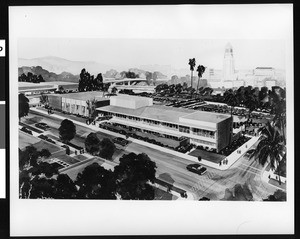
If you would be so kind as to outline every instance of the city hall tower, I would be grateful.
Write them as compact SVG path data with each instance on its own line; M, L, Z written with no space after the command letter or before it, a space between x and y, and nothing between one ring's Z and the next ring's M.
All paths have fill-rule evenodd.
M223 81L232 81L234 77L235 70L234 69L234 62L233 51L232 47L230 43L227 43L226 47L225 48L224 58L223 63Z

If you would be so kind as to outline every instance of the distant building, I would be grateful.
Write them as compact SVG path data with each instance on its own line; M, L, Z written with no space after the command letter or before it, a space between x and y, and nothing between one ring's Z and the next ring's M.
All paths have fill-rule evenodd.
M256 67L254 71L254 75L257 77L261 77L265 78L268 77L275 78L275 69L272 67Z
M45 82L45 83L53 85L56 89L56 91L62 91L67 93L72 92L78 92L78 84L80 83L71 82L55 81L51 82Z
M227 43L225 50L223 62L223 81L230 81L234 79L235 70L234 66L234 62L233 51L232 47L230 43Z
M232 117L228 115L208 112L197 111L181 108L176 108L158 105L153 105L153 99L151 98L123 95L110 97L110 105L102 107L97 109L100 115L108 115L114 117L110 120L115 123L130 127L136 131L140 131L158 133L165 137L178 139L182 137L188 138L191 143L202 146L215 149L219 151L225 147L230 143L232 131Z
M272 88L272 87L276 86L276 80L267 80L265 81L265 85L270 91Z
M22 82L18 82L18 89L19 93L22 93L26 95L39 95L42 93L53 93L56 91L56 87L52 84L48 84L47 82L41 83Z
M42 93L54 93L55 91L72 92L77 92L78 90L78 83L71 82L53 81L51 82L42 82L38 83L24 82L20 82L18 83L19 87L19 93L23 93L26 95L38 95Z
M100 107L109 105L110 100L107 98L102 97L102 92L96 91L91 91L89 92L72 93L66 94L52 94L48 95L49 106L53 107L55 109L59 110L73 114L78 114L84 116L89 116L89 113L87 101L90 101L95 100L95 107Z

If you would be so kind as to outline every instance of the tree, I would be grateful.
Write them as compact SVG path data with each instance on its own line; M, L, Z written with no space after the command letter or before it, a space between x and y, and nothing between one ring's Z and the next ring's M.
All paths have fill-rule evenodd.
M49 158L51 155L50 151L47 149L42 149L39 154L40 154L40 158L41 157Z
M64 142L68 142L73 139L76 134L76 127L72 121L67 119L66 119L61 122L61 126L59 128L59 133L60 139Z
M116 148L113 142L108 138L104 138L100 143L100 151L99 156L104 158L107 159L111 159L115 151L115 147Z
M54 195L55 189L55 179L50 179L43 177L34 177L31 181L31 188L29 192L29 198L35 199L38 198L55 198L55 193Z
M152 78L153 80L153 84L156 85L156 82L158 78L158 73L156 70L154 73L153 71Z
M55 184L54 194L56 199L71 199L76 198L77 194L77 189L75 184L71 178L66 174L59 174L56 180L54 186Z
M114 94L117 92L117 88L114 86L113 88L112 86L111 93Z
M231 190L228 188L226 188L224 198L221 200L236 201L252 201L253 199L253 195L249 188L248 184L246 181L243 185L239 184L236 184Z
M281 190L277 189L274 193L275 194L269 195L267 199L263 199L263 201L286 201L286 192L285 192Z
M245 95L246 97L246 101L244 103L246 107L248 110L248 116L246 125L247 124L248 124L250 120L251 116L251 113L258 107L259 103L258 99L251 93L246 93Z
M19 96L19 120L21 120L21 118L28 115L29 109L29 99L22 93L20 93Z
M27 82L27 78L26 74L23 73L18 77L18 81L21 82Z
M48 105L49 101L48 99L48 95L47 95L42 92L40 98L40 103L46 105Z
M83 68L80 74L80 78L79 81L78 90L79 92L91 90L92 86L91 86L92 84L91 77L89 73L84 69Z
M37 159L39 158L40 152L33 146L26 146L25 150L20 152L19 150L19 155L20 153L19 163L20 169L22 169L27 166L36 166L37 164Z
M239 105L239 100L235 93L232 91L228 91L226 95L224 100L226 104L230 106L231 108L231 115L232 117L233 108Z
M183 88L181 84L179 83L180 84L176 84L175 88L176 94L180 94L182 92L182 88Z
M94 90L103 90L103 78L101 73L100 72L94 80Z
M145 74L146 76L146 81L147 85L150 85L151 83L152 77L152 73L147 71Z
M29 72L27 74L27 82L32 82L33 77L33 73Z
M195 58L191 58L193 59L189 59L189 63L188 64L190 65L191 75L191 87L193 87L193 83L192 82L193 78L193 74L194 68L196 64L196 62Z
M203 65L199 65L197 68L198 76L197 92L196 90L197 93L199 88L199 83L200 79L205 71L205 67Z
M141 154L129 153L128 155L124 154L120 159L120 164L115 167L114 174L116 179L117 185L117 192L121 197L122 199L141 200L153 200L155 196L154 189L149 183L154 183L156 171L156 165L146 154L142 153Z
M96 100L95 98L91 100L88 100L86 101L88 113L89 115L89 122L93 121L97 116L98 114L96 110Z
M48 162L39 161L36 165L29 170L32 174L33 175L41 177L42 173L45 177L49 178L52 178L53 175L57 175L58 173L58 169L51 164L47 163Z
M271 106L270 104L271 110L271 114L274 114L273 123L274 127L277 127L283 137L284 143L286 143L286 135L285 131L286 125L286 101L285 90L284 90L281 88L275 88L275 89L271 91L269 95L271 99Z
M39 83L40 82L45 82L45 81L41 75L38 75L37 79Z
M98 138L96 133L90 133L87 137L85 141L85 147L87 152L93 155L98 155L100 151L100 142L99 138Z
M276 170L279 164L282 159L284 160L285 158L285 145L283 140L283 136L279 133L278 129L272 126L270 122L269 121L261 131L260 129L261 137L260 135L260 140L255 151L255 155L261 165L265 165L266 161L270 163L270 167L272 170ZM279 183L281 183L280 178L280 171L279 174Z
M160 84L155 87L156 94L157 93L162 93L160 92L164 91L168 90L169 86L167 84L163 83L164 84Z
M64 93L65 92L64 87L60 85L58 89L59 93Z
M82 172L78 174L76 179L75 184L79 186L78 195L77 193L77 198L82 199L116 199L115 191L116 191L115 183L112 172L105 169L97 163L93 163L85 168Z

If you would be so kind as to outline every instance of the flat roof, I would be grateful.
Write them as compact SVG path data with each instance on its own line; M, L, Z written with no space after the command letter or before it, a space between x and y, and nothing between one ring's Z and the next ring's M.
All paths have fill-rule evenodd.
M207 122L218 123L226 119L230 118L230 116L228 115L222 114L218 114L202 111L194 111L193 113L180 117L182 118L194 120L205 121Z
M86 100L95 98L96 99L99 101L104 100L109 100L109 98L107 98L103 97L103 92L95 91L90 91L86 92L81 92L75 93L61 94L61 97L64 98L79 100Z
M198 121L215 122L219 122L225 119L231 117L226 115L222 114L207 112L196 111L188 109L182 108L176 108L160 105L155 105L146 107L142 107L137 109L132 109L115 106L105 106L97 109L101 111L116 113L133 116L141 118L145 118L154 120L167 122L177 124L186 125L186 122L179 122L179 118L185 117L200 120ZM210 127L205 127L210 130L215 130ZM191 127L196 126L193 124L189 124Z
M27 86L19 86L18 89L20 91L30 91L45 90L55 90L56 88L52 85L35 85L31 86L29 85Z
M44 84L59 85L77 85L80 83L78 82L71 82L57 81L51 81L47 82L42 82L39 84Z

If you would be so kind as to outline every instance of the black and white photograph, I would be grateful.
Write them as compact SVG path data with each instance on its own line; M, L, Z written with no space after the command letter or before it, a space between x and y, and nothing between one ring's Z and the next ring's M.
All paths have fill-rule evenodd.
M26 214L31 206L32 219L42 215L38 208L46 208L50 221L55 213L81 224L73 217L82 217L73 210L85 211L82 218L88 218L89 211L96 217L102 214L109 218L115 218L118 213L124 214L116 219L116 224L129 218L139 224L141 219L147 224L153 221L153 232L183 234L252 233L270 231L289 232L293 225L265 228L261 226L261 220L278 223L291 220L286 218L293 212L294 180L293 98L292 5L188 5L152 6L10 7L10 76L11 160L10 178L12 210L12 230L17 236L20 230L28 236L32 233L16 215ZM108 235L150 233L134 226L122 226L115 233L113 224L99 230ZM64 235L93 234L93 230L77 228L72 231L67 224L67 229L62 227L53 233L70 233ZM32 235L42 235L38 227ZM276 207L280 216L276 219L270 213L276 215ZM214 227L221 222L220 228Z

